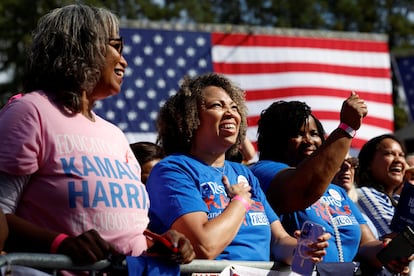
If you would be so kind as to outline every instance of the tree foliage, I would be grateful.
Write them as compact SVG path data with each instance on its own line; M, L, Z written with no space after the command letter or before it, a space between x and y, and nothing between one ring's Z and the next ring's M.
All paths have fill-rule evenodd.
M25 51L30 42L30 34L36 24L38 18L51 9L64 5L77 2L106 7L118 14L121 19L161 21L188 23L212 23L290 28L312 29L336 31L345 31L388 34L389 40L389 47L392 53L403 54L412 51L414 40L414 7L411 0L261 0L211 0L207 1L181 0L91 0L87 1L43 0L32 1L22 0L1 0L0 5L0 72L14 72L11 80L0 85L0 106L13 93L21 89L21 82L25 59ZM399 111L395 113L397 120L407 120L403 117ZM398 122L396 126L404 125L404 122Z

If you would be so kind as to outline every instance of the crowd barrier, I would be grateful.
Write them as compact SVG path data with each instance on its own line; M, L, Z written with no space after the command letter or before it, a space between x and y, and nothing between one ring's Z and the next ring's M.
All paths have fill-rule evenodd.
M240 261L218 260L201 260L197 259L188 264L182 265L180 266L181 276L188 276L196 274L201 274L215 273L217 274L221 272L226 268L230 266L239 266L269 270L276 272L280 272L279 275L285 275L290 273L290 266L284 265L274 262L247 261Z
M31 268L41 270L47 270L50 275L57 275L60 270L78 271L89 271L89 275L94 276L112 267L114 269L113 263L108 260L102 260L91 265L83 266L75 265L68 256L60 254L23 253L9 253L0 256L0 265L2 276L7 274L8 268L18 267L23 268ZM272 275L282 276L293 275L289 266L274 262L246 261L214 260L203 260L197 259L188 264L180 265L180 275L185 276L196 275L200 276L217 275L230 266L236 266L258 269L268 270L272 272ZM118 263L115 269L120 268L120 271L126 269L126 263L125 259L122 263ZM414 262L410 263L410 276L414 276ZM16 275L25 275L23 272ZM13 272L11 275L15 275ZM357 273L356 275L361 275Z
M50 271L52 275L58 275L59 270L82 271L89 271L89 275L95 275L99 272L109 267L112 264L107 260L99 261L91 265L84 266L80 266L74 265L72 261L68 256L60 254L49 254L27 253L7 253L9 254L0 255L0 267L3 267L2 271L6 273L9 269L13 270L13 266L19 266L32 268L41 270L45 270Z
M69 257L65 255L59 254L22 253L7 253L9 254L0 255L0 266L3 272L7 271L7 268L19 267L27 267L42 270L46 270L53 275L58 275L59 270L82 271L89 271L90 276L98 275L100 271L108 269L113 264L108 260L102 260L92 265L82 266L75 265ZM231 265L236 265L254 268L285 272L289 272L290 270L289 266L285 266L274 262L244 261L212 260L200 260L196 259L191 262L192 263L180 265L180 272L182 276L198 274L198 275L217 274L223 271L227 267ZM125 261L121 264L126 268L126 263Z

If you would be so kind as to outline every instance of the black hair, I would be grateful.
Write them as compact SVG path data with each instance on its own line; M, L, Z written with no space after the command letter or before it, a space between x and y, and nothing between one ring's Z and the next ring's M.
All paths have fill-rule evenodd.
M260 160L271 160L285 163L289 163L286 154L286 150L289 139L297 135L303 125L308 123L309 116L312 116L315 121L319 135L323 143L325 140L325 131L320 121L312 114L312 110L306 103L298 101L278 101L273 103L266 109L262 111L258 123L258 138L257 143Z
M378 183L378 182L374 177L370 168L371 163L378 149L378 145L385 139L391 139L397 142L401 147L404 153L406 153L406 149L403 143L393 134L384 134L375 137L366 142L362 147L358 155L359 164L356 176L356 182L358 187L371 187L379 191L388 195L393 205L396 206L397 202L389 195L385 192L385 188L382 183Z
M165 154L162 148L158 145L154 143L150 142L142 141L144 142L138 142L130 144L130 146L134 154L138 161L141 166L146 163L156 159L161 159L165 157Z

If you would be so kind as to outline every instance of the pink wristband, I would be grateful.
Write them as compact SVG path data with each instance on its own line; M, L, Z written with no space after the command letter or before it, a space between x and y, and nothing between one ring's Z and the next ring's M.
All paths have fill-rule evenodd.
M62 233L58 235L57 235L53 241L50 248L50 253L56 253L59 246L63 241L64 240L70 236L67 235Z
M356 133L356 130L355 130L351 127L348 125L344 123L339 123L341 124L337 127L345 131L351 138L355 137Z
M233 197L232 200L237 200L241 202L244 206L246 210L246 212L248 212L250 208L250 205L248 201L239 195L237 195Z

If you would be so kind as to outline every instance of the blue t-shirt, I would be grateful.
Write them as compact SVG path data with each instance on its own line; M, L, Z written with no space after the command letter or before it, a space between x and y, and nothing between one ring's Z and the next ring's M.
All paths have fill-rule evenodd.
M243 223L234 239L216 259L270 261L270 253L271 233L270 224L279 219L268 203L257 179L249 169L243 164L232 162L226 160L223 168L215 168L189 156L181 154L174 154L163 159L153 167L146 185L150 200L150 206L149 213L151 230L160 233L166 232L180 216L194 212L206 212L210 220L219 216L229 204L230 200L226 193L222 178L223 174L227 176L230 184L236 184L244 181L250 184L252 196L254 203L246 215Z
M282 170L290 167L286 164L280 162L276 162L267 160L261 160L257 162L250 166L250 168L254 174L259 180L261 187L266 194L271 182L276 174Z
M361 235L360 224L366 224L366 222L357 206L348 196L344 189L334 184L330 184L322 197L313 204L304 210L298 211L280 216L283 225L288 233L293 234L294 231L300 229L305 221L309 220L322 225L331 236L329 241L329 245L326 249L327 254L323 259L324 262L339 262L339 255L338 246L336 242L335 232L332 221L334 221L340 234L340 240L345 263L353 261L358 251ZM259 180L264 191L267 190L273 177L281 170L288 167L287 165L279 162L265 160L261 160L250 168Z

